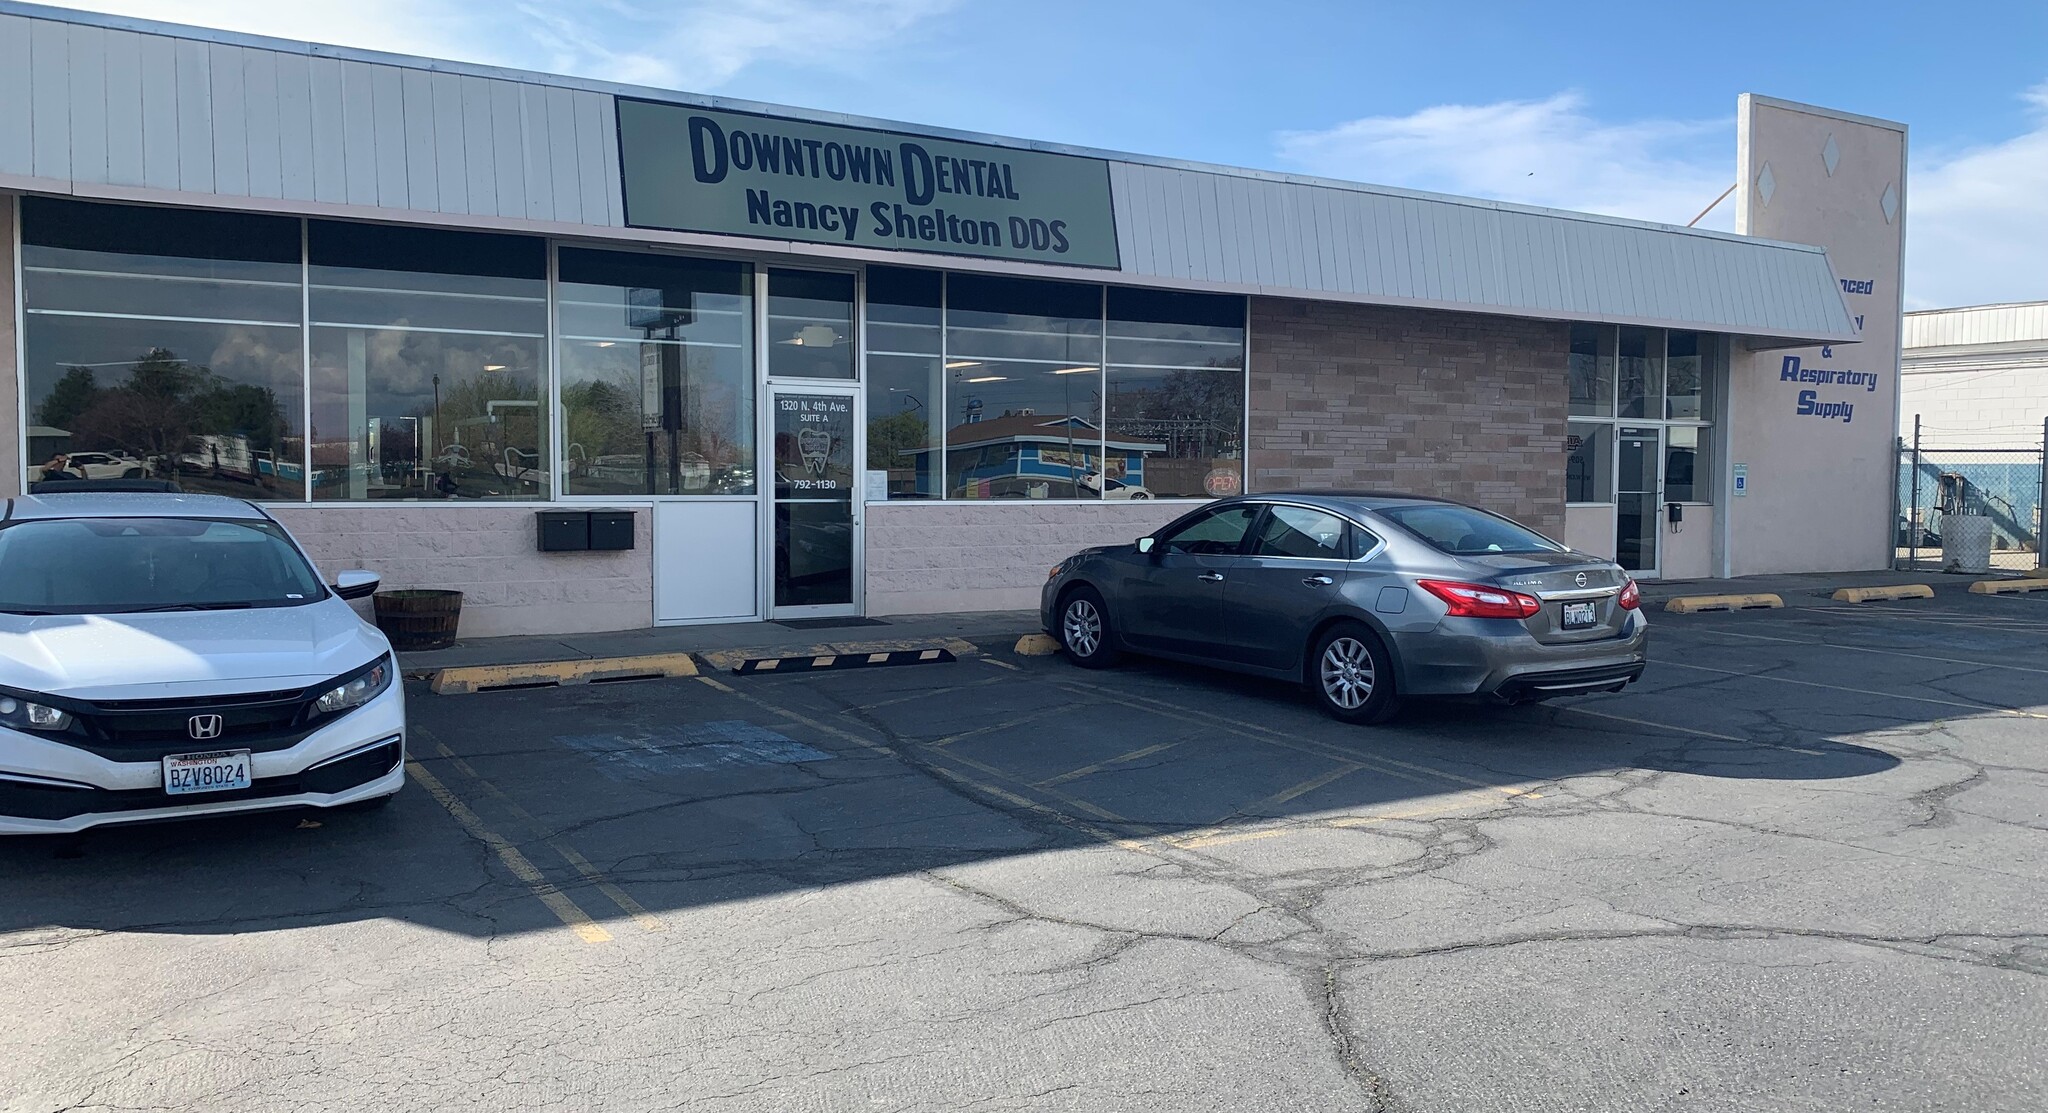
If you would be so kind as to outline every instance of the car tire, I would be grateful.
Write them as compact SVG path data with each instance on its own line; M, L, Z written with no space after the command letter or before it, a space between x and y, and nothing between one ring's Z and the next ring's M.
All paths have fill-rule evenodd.
M144 478L143 471L139 468L130 468L125 470L122 474L122 479L139 479Z
M1084 668L1105 668L1116 664L1121 657L1106 606L1100 594L1093 587L1081 586L1070 591L1060 600L1058 641L1072 662Z
M1318 705L1335 719L1358 724L1377 724L1389 721L1399 710L1392 659L1378 635L1362 624L1347 621L1331 627L1316 642L1308 662L1305 679Z

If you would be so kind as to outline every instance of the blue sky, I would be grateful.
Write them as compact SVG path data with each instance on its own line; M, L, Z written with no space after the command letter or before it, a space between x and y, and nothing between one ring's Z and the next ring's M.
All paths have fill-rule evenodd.
M296 4L274 0L84 0L71 6L334 43L529 68L1159 155L1300 172L1683 223L1733 181L1735 96L1747 90L1906 121L1913 127L1907 297L1914 307L2048 298L2048 4L2038 0L1935 6L1897 2L1545 3L1224 2L1145 0L354 0L345 4ZM1730 227L1726 202L1702 225Z

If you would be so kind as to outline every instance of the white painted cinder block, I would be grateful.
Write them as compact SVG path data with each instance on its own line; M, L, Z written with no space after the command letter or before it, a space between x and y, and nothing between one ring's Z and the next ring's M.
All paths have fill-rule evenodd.
M1186 502L1138 501L1047 505L957 502L870 504L866 509L866 612L881 615L1035 608L1049 567L1083 547L1129 542L1154 530L1193 508Z

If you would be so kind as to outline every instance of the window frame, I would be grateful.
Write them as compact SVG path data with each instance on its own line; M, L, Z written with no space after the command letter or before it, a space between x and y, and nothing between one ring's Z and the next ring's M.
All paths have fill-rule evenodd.
M1605 426L1609 432L1609 482L1606 500L1571 501L1567 482L1566 508L1615 509L1618 505L1614 492L1619 456L1618 430L1622 426L1658 428L1663 449L1658 464L1660 485L1667 480L1670 432L1674 428L1700 429L1701 444L1717 454L1721 446L1719 432L1731 383L1726 335L1693 329L1650 329L1663 336L1663 354L1660 358L1661 385L1656 407L1660 415L1668 410L1670 391L1668 360L1672 332L1693 332L1700 341L1702 416L1696 418L1620 417L1619 331L1624 325L1594 324L1604 338L1612 338L1616 355L1614 397L1605 416L1570 413L1568 377L1566 428L1567 437L1573 425ZM1683 506L1715 506L1721 490L1721 465L1717 461L1702 480L1695 478L1695 498L1671 501Z

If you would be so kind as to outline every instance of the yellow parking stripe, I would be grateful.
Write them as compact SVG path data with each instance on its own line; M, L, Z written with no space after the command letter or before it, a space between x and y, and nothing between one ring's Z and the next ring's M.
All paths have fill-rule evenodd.
M531 836L545 843L565 862L645 931L658 932L666 930L666 924L621 889L583 855L565 842L545 834L542 824L507 794L481 775L467 762L421 728L415 727L415 733L432 741L436 750L515 816Z
M515 846L483 824L482 820L428 771L416 762L407 762L408 773L473 837L486 844L516 878L520 880L566 926L570 928L586 943L594 944L610 941L613 937L568 896L551 883Z
M1034 787L1046 788L1083 778L1110 767L1123 764L1172 748L1176 743L1162 743L1145 747L1044 780L1035 783Z

